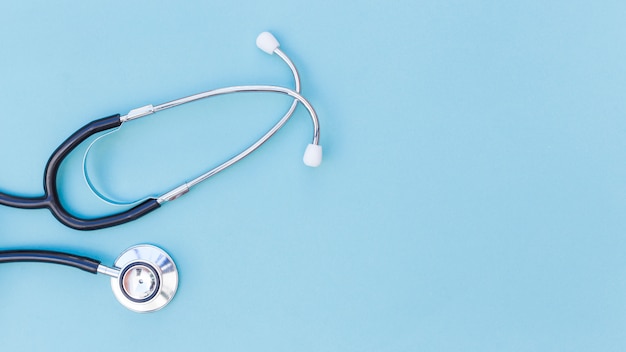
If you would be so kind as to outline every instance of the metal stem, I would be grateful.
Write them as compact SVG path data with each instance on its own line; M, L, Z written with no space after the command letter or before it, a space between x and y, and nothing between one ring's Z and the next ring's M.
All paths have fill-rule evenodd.
M100 264L97 269L97 272L111 277L114 278L118 278L120 273L120 269L113 268Z

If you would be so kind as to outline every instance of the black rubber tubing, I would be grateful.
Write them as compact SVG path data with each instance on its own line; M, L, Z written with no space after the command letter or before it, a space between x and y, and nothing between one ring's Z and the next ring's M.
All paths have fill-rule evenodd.
M43 250L4 250L0 252L0 263L25 262L37 262L59 264L74 267L93 274L97 274L97 269L101 262L91 258L74 255L62 252Z
M80 218L68 212L61 203L57 186L57 175L61 164L70 152L91 136L97 133L121 126L120 114L117 114L90 122L74 133L68 138L53 152L46 165L44 176L44 195L39 197L19 197L0 192L0 204L23 209L35 209L48 208L59 222L71 228L78 230L95 230L114 226L134 220L160 207L157 199L151 198L128 210L108 216L90 219Z

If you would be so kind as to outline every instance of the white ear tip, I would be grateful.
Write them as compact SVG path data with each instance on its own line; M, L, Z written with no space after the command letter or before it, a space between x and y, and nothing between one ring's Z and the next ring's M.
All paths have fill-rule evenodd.
M305 165L312 167L316 167L320 165L322 161L322 147L318 145L313 144L309 144L306 149L304 154L303 161Z
M257 37L256 41L256 45L262 50L269 54L273 54L274 50L276 50L280 45L278 41L276 39L271 33L267 32L263 32Z

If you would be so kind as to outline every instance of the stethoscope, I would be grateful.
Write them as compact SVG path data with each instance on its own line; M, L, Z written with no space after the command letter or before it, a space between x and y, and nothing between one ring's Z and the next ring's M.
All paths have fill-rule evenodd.
M158 208L163 204L176 199L189 191L192 187L213 176L239 161L257 149L270 138L290 119L299 103L307 109L313 123L313 140L306 148L303 160L307 166L318 167L322 160L322 149L319 144L320 132L318 117L312 106L300 93L300 78L296 67L286 54L279 47L279 43L271 33L265 32L257 36L256 45L268 54L275 54L285 62L294 74L295 90L286 87L267 85L257 85L235 86L211 90L182 98L158 105L148 105L131 110L128 114L122 116L118 114L92 121L78 130L63 142L52 154L47 163L44 174L44 195L36 197L22 197L0 192L0 204L23 209L35 209L48 208L61 223L71 228L79 230L95 230L119 225L139 218ZM112 215L88 219L75 216L66 209L60 200L57 184L57 177L60 165L71 152L88 138L100 132L117 129L124 123L161 111L206 98L240 92L268 92L285 94L295 99L283 117L268 131L248 148L209 171L164 193L133 202L130 208ZM104 202L115 203L96 188L88 177L86 161L84 161L84 174L90 189Z
M0 263L25 262L38 262L60 264L76 268L94 274L103 274L111 278L111 287L116 298L123 306L136 312L151 312L161 309L171 301L175 294L178 286L178 272L175 264L171 257L163 250L155 246L144 244L131 247L122 253L116 260L113 267L109 267L102 264L98 260L63 252L40 250L8 250L0 251Z
M211 90L155 106L149 105L134 109L124 116L118 114L90 122L66 139L52 154L46 165L44 176L44 195L37 197L20 197L0 192L0 204L19 208L32 209L48 208L57 219L66 226L79 230L95 230L122 224L136 219L156 209L166 202L174 200L186 193L194 186L236 163L257 149L270 138L290 119L299 103L307 109L312 119L314 132L312 142L306 148L303 160L307 166L318 167L322 160L322 149L319 143L320 132L318 119L314 109L306 99L300 95L300 80L298 72L294 64L279 48L279 44L272 34L265 32L259 35L256 42L258 47L269 54L277 54L291 69L295 82L295 90L284 87L265 85L235 86ZM207 172L161 195L134 202L134 207L116 214L92 219L79 218L66 210L60 200L57 185L57 176L60 165L69 153L90 137L100 132L117 129L126 122L187 103L211 97L239 92L271 92L285 94L294 99L289 109L279 121L259 139L243 151ZM128 309L138 312L149 312L161 309L171 301L178 287L178 272L173 260L164 250L151 245L138 245L128 249L119 256L112 267L104 266L98 260L62 252L43 250L8 250L0 251L0 263L21 262L39 262L60 264L74 267L95 274L103 274L111 278L111 286L116 299ZM93 143L87 149L83 163L83 169L89 188L101 199L110 203L118 203L97 190L89 178L86 165L86 156Z

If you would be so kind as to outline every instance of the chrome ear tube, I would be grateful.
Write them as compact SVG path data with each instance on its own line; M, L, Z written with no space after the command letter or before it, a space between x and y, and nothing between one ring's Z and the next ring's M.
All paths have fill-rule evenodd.
M117 259L113 267L104 266L99 260L63 252L40 250L6 250L0 251L0 263L25 262L34 262L60 264L73 267L94 274L103 274L111 278L111 286L116 299L125 307L133 311L142 313L156 311L164 307L174 298L178 285L178 270L172 258L162 249L152 245L143 244L131 247L122 253Z

